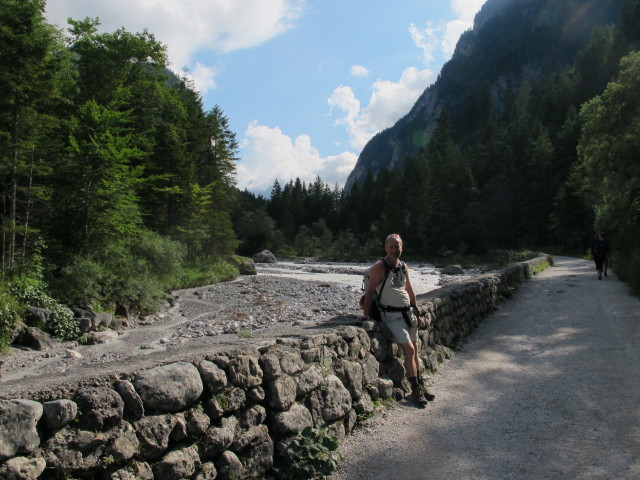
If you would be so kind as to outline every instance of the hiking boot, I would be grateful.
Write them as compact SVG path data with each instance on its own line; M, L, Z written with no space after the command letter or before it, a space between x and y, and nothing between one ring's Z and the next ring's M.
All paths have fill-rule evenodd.
M425 389L424 390L424 396L427 401L432 401L435 399L435 395L434 395L430 393Z
M408 399L419 407L423 408L427 406L428 402L420 387L414 387L411 394L409 395Z

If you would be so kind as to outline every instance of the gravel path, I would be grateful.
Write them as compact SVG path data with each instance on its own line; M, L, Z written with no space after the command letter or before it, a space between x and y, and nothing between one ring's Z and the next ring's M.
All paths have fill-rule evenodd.
M437 397L424 411L405 405L397 405L378 414L340 446L346 459L332 480L397 479L470 479L479 480L510 479L640 479L640 300L630 297L624 284L612 274L598 282L592 262L557 256L554 265L520 287L512 299L484 321L461 350L432 377L432 391Z

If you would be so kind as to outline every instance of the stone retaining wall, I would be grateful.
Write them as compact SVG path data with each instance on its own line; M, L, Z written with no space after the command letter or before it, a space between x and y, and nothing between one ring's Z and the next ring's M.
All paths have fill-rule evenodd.
M361 326L350 325L338 327L331 333L277 339L268 346L207 356L192 362L177 362L141 371L132 376L90 388L79 386L65 398L41 398L0 400L0 479L94 478L99 479L243 479L264 477L285 452L293 437L307 426L326 425L332 435L343 438L357 425L359 416L373 413L375 401L389 398L402 399L407 389L401 354L385 327L367 321ZM418 297L419 308L426 314L427 326L419 332L421 343L420 357L424 370L433 372L487 314L494 310L523 281L550 262L548 255L517 264L498 272L448 286Z

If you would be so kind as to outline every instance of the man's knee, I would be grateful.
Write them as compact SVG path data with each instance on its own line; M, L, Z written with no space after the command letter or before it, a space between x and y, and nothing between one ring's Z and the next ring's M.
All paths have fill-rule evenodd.
M403 343L399 345L402 349L405 356L410 357L414 355L416 351L416 349L413 343L411 342L407 342L409 343Z

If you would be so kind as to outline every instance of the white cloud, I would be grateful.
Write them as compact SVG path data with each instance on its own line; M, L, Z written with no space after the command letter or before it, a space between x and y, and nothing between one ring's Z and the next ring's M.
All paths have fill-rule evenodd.
M472 23L476 13L478 12L486 0L452 0L451 5L452 10L458 15L458 19L464 21Z
M437 47L437 29L432 26L431 22L428 22L428 26L423 29L418 28L414 23L410 24L409 29L410 34L416 46L423 51L423 60L425 64L427 64L434 59L434 52Z
M290 29L298 18L303 14L307 0L108 0L47 0L46 12L48 20L65 28L67 17L82 19L86 17L99 17L104 31L111 31L123 27L132 32L139 32L146 28L161 42L168 46L168 54L173 70L179 73L183 67L190 67L194 55L201 50L223 53L256 46ZM194 72L193 76L197 89L213 87L212 75L202 75ZM211 66L200 66L201 70ZM203 79L204 84L198 84Z
M344 152L336 156L321 157L320 153L312 144L309 135L300 135L294 140L279 129L260 125L256 122L251 122L244 134L242 161L237 165L237 174L238 186L242 189L246 188L252 191L269 191L276 177L282 184L298 177L307 183L313 182L318 175L326 183L332 186L337 182L340 186L344 185L347 177L354 167L357 160L357 155L351 152Z
M195 70L191 73L188 73L188 76L192 79L194 83L202 93L206 93L210 89L214 89L216 86L215 80L216 70L212 68L206 66L199 62L196 62Z
M337 120L335 124L346 126L350 139L350 144L353 148L361 150L369 139L378 132L391 126L409 111L419 96L435 78L434 73L428 70L419 70L414 67L406 68L398 82L378 81L374 83L368 105L363 108L350 87L342 86L336 88L331 96L327 101L333 107L337 107L344 112L343 116Z
M368 76L370 72L369 71L366 67L359 65L353 65L351 68L351 75L354 76L364 77Z

